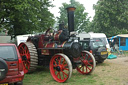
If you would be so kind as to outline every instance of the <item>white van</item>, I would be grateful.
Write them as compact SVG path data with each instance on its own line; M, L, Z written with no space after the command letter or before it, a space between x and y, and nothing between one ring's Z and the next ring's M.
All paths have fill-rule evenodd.
M105 34L103 33L80 33L80 34L76 36L79 37L80 37L80 41L79 41L82 47L82 50L86 50L93 54L95 58L95 60L99 63L103 63L104 61L108 56L107 48L108 49L110 49L110 47Z
M26 42L26 40L27 40L29 36L34 36L34 34L28 34L24 35L20 35L16 36L17 47L21 42Z
M76 36L81 38L79 39L81 40L92 39L97 38L101 39L104 43L105 44L107 49L110 50L110 46L107 40L107 38L105 34L103 33L96 33L90 32L88 33L81 33Z

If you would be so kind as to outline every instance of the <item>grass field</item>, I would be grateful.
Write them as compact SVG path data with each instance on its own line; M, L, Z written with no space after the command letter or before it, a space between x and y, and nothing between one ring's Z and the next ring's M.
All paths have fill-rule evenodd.
M73 70L73 73L70 79L65 83L59 83L54 80L51 75L49 69L43 68L37 68L39 69L35 72L31 74L26 74L23 83L24 81L24 85L79 85L79 84L83 85L87 84L85 85L90 85L95 84L96 80L94 79L99 76L95 75L97 74L87 75L82 75L75 70Z
M54 80L51 75L49 69L39 67L36 72L30 74L26 74L24 78L24 84L22 85L128 85L128 74L127 76L128 68L128 62L123 62L126 60L128 60L128 57L121 57L123 58L112 59L114 60L110 60L106 59L104 63L100 64L97 65L94 71L91 75L83 75L79 73L74 69L71 77L66 83L59 83ZM123 59L124 58L126 59Z
M48 68L44 68L40 67L37 68L36 72L30 74L26 74L23 81L25 83L22 85L128 85L128 74L127 76L128 68L128 62L124 62L127 61L128 61L128 52L124 52L123 55L118 55L118 53L116 52L112 54L116 54L118 56L117 59L111 59L113 60L106 59L105 62L97 65L94 71L91 75L83 75L79 73L74 69L71 77L67 82L63 83L59 83L55 81L52 77Z

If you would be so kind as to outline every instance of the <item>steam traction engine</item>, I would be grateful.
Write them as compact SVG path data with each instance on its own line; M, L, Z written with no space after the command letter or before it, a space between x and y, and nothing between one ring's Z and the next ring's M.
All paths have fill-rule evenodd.
M23 43L21 43L18 47L24 66L24 72L26 73L35 71L37 66L49 66L52 77L58 82L64 82L70 78L72 73L72 69L75 69L82 74L89 74L94 70L95 66L95 60L92 54L87 51L82 51L79 41L78 37L77 37L73 34L74 28L74 12L75 8L73 7L69 7L68 9L67 7L68 17L68 30L64 28L63 24L60 24L59 29L57 32L51 31L52 29L49 28L46 32L45 34L38 35L32 36L28 38L27 42Z

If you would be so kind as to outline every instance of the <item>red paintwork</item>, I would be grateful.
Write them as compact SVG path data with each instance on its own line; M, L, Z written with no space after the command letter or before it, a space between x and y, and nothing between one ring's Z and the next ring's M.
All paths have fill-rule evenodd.
M38 48L44 48L44 42L45 44L44 37L46 35L43 35L45 34L39 35L40 39L39 37Z
M20 55L22 56L26 56L27 60L28 61L23 61L23 67L24 73L27 73L29 68L30 68L30 54L27 46L22 43L18 46L20 53L21 51Z
M88 54L83 52L80 54L83 56L76 59L78 61L79 60L83 63L81 65L76 68L78 72L80 72L82 74L88 74L92 71L93 67L93 62L92 57L91 59L89 54L87 58L86 54Z
M38 49L42 49L41 52L42 55L50 55L51 53L50 54L50 49L54 48L52 49L56 48L56 46L55 48L56 42L45 41L45 39L44 41L45 35L43 33L42 35L38 35L39 39L38 45ZM53 38L57 40L58 40L59 43L59 35L61 34L62 30L58 31L54 36L57 36L55 37ZM63 42L59 44L58 45L57 43L57 48L63 48L63 47L66 42L65 40L64 42ZM47 48L48 48L48 49L47 50ZM57 50L57 52L58 52L58 51Z
M59 41L59 37L62 32L62 30L59 30L54 36L54 40L57 41Z
M46 43L45 48L54 48L55 47L55 43Z
M68 72L69 73L68 65L66 61L63 57L59 55L54 55L56 56L52 57L50 64L50 68L51 74L56 81L59 82L65 82L69 76ZM60 71L57 71L56 68L57 67L61 68L60 69ZM61 63L62 62L64 63ZM62 74L64 75L61 75Z
M24 77L23 64L24 63L18 61L21 60L21 57L17 48L15 44L11 44L5 43L7 44L3 43L0 43L0 46L14 46L16 48L16 52L18 57L18 60L16 61L6 61L6 62L8 66L8 72L6 76L6 78L1 81L0 80L0 84L3 83L14 83L20 81L22 81ZM9 65L13 63L14 64L16 64L16 66L11 66Z

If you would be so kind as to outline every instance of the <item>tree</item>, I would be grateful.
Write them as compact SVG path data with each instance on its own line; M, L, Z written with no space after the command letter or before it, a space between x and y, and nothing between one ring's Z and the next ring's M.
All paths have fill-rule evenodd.
M9 30L9 34L12 35L12 34L17 35L19 35L29 33L33 33L33 31L37 31L38 32L46 30L46 29L54 24L54 20L53 17L54 19L53 13L52 15L48 9L48 7L52 6L50 2L51 1L45 0L33 0L35 1L31 0L1 0L0 3L0 29L5 28Z
M128 33L128 0L99 0L95 6L94 4L95 14L95 15L91 25L92 30L96 32L101 32L105 33L108 37L115 35L124 33Z
M74 20L75 22L74 23L75 27L74 25L75 30L79 31L77 32L87 31L87 26L89 22L89 18L87 17L88 13L85 12L85 6L84 8L83 4L81 4L78 2L74 0L70 0L70 4L65 3L61 4L64 5L59 8L60 9L59 14L60 12L60 17L57 17L57 18L59 22L63 21L67 26L68 21L67 12L66 8L70 6L72 6L76 7L75 13L73 14L75 14L74 18L75 16Z

